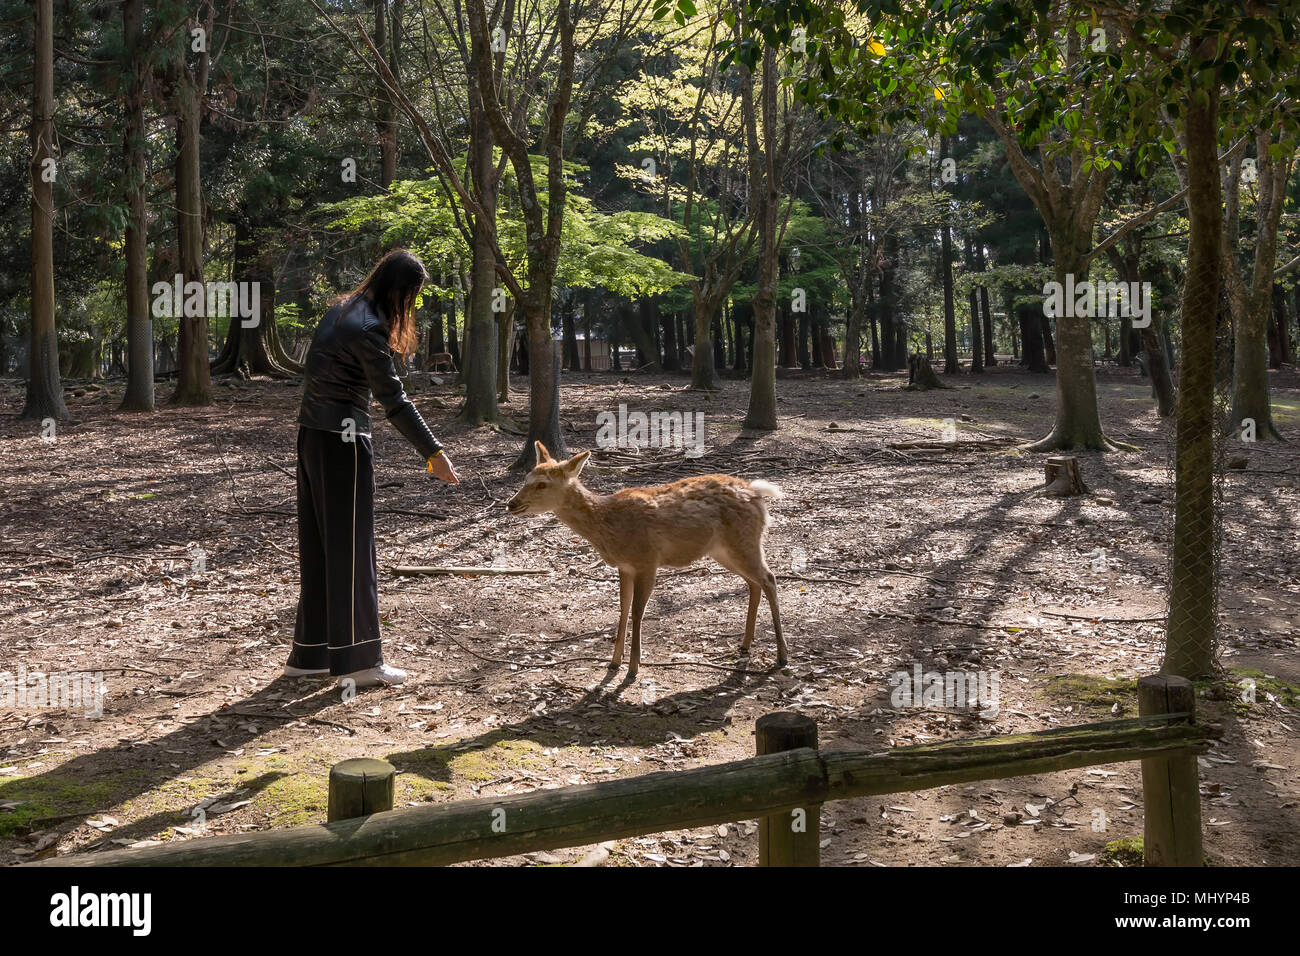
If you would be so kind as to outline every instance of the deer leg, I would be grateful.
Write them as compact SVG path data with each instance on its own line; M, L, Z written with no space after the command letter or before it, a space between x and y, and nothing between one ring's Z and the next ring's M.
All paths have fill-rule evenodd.
M763 590L767 598L773 621L777 644L778 666L784 666L787 662L787 648L783 637L775 585L775 577L769 569L765 569L763 584Z
M646 573L640 573L635 576L632 604L632 634L631 655L628 676L632 677L638 672L640 663L640 638L643 613L655 583L657 569L653 569Z
M620 616L611 663L612 668L621 666L624 649L624 645L633 593L633 575L620 569L619 573L620 589Z
M745 632L742 644L739 650L741 654L748 655L755 632L756 619L762 592L760 584L754 581L748 581L749 591L749 601Z

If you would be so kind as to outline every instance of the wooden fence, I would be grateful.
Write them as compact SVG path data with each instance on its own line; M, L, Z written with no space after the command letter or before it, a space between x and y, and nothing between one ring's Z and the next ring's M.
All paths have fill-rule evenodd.
M1182 678L1159 675L1139 680L1139 717L1029 733L913 746L881 752L817 749L816 724L810 717L785 711L757 720L757 756L734 762L543 791L393 810L392 766L377 760L346 761L333 769L330 782L330 823L192 840L151 847L86 854L27 864L33 866L423 865L438 865L584 845L665 831L759 818L760 865L819 865L819 808L827 801L914 791L955 784L1142 760L1146 865L1203 865L1197 757L1221 731L1195 721L1193 687Z

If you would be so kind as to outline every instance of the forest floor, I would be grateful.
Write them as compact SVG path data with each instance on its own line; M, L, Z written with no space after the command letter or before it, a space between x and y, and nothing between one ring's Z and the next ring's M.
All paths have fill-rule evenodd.
M1136 714L1135 679L1160 667L1172 527L1170 439L1136 370L1099 368L1101 410L1110 432L1141 452L1080 455L1089 496L1042 497L1043 457L1014 447L1050 430L1055 381L1001 365L981 377L949 376L950 391L904 392L905 375L872 374L853 384L819 373L781 374L778 432L742 433L748 383L728 379L712 398L684 390L685 378L622 373L565 374L561 406L570 450L593 447L599 411L704 411L708 452L696 460L670 449L594 455L583 480L600 491L719 471L781 484L767 543L792 659L777 671L768 608L762 607L751 660L735 655L747 605L744 583L707 560L661 578L647 611L643 668L634 683L606 668L618 611L617 575L554 517L515 519L503 507L522 479L508 469L522 439L493 429L456 427L454 388L417 379L412 392L459 468L464 483L453 488L429 481L414 453L388 424L376 425L380 591L387 661L413 673L408 684L343 698L331 683L282 678L297 598L293 476L299 382L218 380L213 407L117 415L121 382L68 391L74 418L46 443L37 424L18 420L22 383L0 382L0 672L104 674L103 712L0 704L0 863L323 821L328 767L347 756L382 757L397 766L397 807L506 794L734 760L753 754L755 718L782 709L815 716L823 748L888 748L946 739L1037 730ZM1200 762L1207 857L1215 865L1275 865L1300 860L1300 555L1300 377L1290 369L1273 377L1275 419L1291 443L1232 444L1248 465L1223 477L1221 682L1201 684L1200 713L1226 733ZM1140 765L1127 763L833 803L822 810L823 862L844 865L1097 865L1118 862L1106 845L1142 835ZM758 859L755 821L615 841L606 865L753 865ZM998 711L893 707L890 674L922 670L999 672ZM395 577L394 565L488 565L543 569L530 576ZM957 421L959 445L939 451L889 446L942 439L945 418ZM492 862L575 862L590 846ZM1257 683L1254 703L1238 700L1243 677ZM518 391L506 410L522 420L527 393Z

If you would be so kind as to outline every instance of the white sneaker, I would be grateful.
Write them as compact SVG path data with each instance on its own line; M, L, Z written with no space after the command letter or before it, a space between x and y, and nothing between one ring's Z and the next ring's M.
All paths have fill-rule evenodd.
M305 669L286 665L283 672L283 676L292 678L325 676L329 676L329 668L317 669Z
M337 683L341 687L346 686L345 682L352 681L354 687L392 686L403 683L408 677L407 672L382 663L377 667L359 671L339 677Z

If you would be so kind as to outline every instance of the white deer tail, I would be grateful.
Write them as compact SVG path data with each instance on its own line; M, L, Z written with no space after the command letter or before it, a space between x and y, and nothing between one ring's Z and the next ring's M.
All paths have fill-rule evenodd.
M781 488L771 482L764 480L755 480L750 482L750 488L759 495L764 498L777 499L783 497L784 493Z

